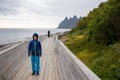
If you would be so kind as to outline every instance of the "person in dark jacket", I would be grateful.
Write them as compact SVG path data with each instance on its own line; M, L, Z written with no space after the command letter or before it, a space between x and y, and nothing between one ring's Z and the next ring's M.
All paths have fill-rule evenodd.
M31 40L28 46L28 58L31 54L31 58L32 70L32 75L37 74L35 75L39 75L40 67L40 58L38 58L42 56L42 50L41 43L42 42L38 41L38 35L39 34L35 33L33 35L33 40Z
M48 39L50 36L50 29L48 32Z

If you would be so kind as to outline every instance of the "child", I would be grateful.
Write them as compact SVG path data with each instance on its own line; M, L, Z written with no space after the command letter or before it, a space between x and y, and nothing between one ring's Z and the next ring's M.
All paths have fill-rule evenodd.
M28 48L28 58L31 54L31 58L32 70L32 74L33 76L36 72L36 75L39 75L40 65L40 58L38 58L42 56L42 49L40 41L38 41L38 35L39 34L35 33L33 35L33 40L30 41Z

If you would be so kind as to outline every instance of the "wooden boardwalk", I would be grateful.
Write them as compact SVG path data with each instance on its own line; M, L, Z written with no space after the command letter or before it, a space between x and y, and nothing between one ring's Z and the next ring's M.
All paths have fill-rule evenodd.
M69 54L68 55L66 50L64 50L64 49L59 42L59 41L53 38L50 38L43 41L42 42L43 54L40 60L41 60L41 64L40 75L38 76L34 75L33 77L31 74L31 65L30 58L28 58L27 53L28 42L26 42L8 51L1 55L0 56L0 80L90 80L79 67L79 66ZM95 80L99 80L99 78L95 78L97 79L92 79Z

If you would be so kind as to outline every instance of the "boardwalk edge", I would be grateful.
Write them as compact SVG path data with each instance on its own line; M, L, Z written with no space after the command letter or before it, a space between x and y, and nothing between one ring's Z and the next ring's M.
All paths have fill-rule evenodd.
M66 47L59 39L58 41L61 45L63 48L64 49L67 51L68 55L70 55L70 56L75 62L79 67L80 69L88 79L89 80L102 80L91 70L80 60Z
M1 51L0 54L0 56L6 52L20 45L24 43L24 42L25 41L21 42L11 47Z

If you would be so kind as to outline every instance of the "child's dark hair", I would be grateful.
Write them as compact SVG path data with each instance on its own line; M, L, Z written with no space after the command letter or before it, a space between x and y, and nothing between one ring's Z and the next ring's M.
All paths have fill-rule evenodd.
M39 34L35 33L34 32L33 37L36 36L38 40L38 35Z

